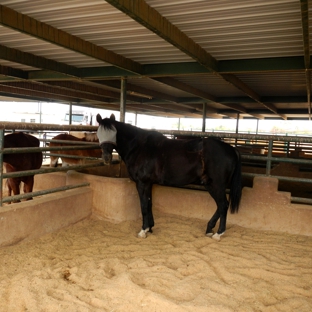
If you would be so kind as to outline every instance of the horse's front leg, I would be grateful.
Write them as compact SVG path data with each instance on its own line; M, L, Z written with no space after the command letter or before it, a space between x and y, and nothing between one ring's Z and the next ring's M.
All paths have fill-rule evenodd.
M142 238L146 238L146 233L148 232L152 232L152 228L154 225L154 221L152 211L152 185L148 184L145 184L141 182L137 182L136 186L137 186L138 193L140 198L141 211L142 215L142 228L140 232L138 233L138 237Z

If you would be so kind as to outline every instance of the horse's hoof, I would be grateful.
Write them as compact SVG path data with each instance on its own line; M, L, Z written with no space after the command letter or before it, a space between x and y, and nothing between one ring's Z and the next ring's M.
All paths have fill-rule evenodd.
M149 228L145 229L146 230L141 229L141 230L138 234L138 238L145 238L148 236L146 234L149 230Z
M224 232L220 234L216 233L213 235L212 234L212 239L217 240L215 241L220 241L221 237L224 233Z
M207 232L206 235L206 236L211 238L214 234L214 233L212 230L211 232Z

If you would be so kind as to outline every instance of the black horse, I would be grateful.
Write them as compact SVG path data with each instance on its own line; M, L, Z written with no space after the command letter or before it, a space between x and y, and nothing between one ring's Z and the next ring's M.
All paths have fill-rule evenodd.
M159 132L144 130L131 125L116 121L114 115L103 120L98 113L97 118L99 126L97 133L102 150L104 163L111 164L113 148L117 151L126 165L130 176L136 185L140 200L143 222L142 229L137 236L145 238L147 231L151 232L154 225L152 210L152 185L157 184L169 186L181 186L189 184L203 184L217 204L217 209L207 225L206 235L218 240L226 229L226 220L229 203L232 214L238 211L241 197L241 165L240 154L235 148L220 140L212 138L196 138L192 140L175 140L169 139ZM220 217L220 223L217 234L212 231ZM230 187L229 202L226 196L226 186Z

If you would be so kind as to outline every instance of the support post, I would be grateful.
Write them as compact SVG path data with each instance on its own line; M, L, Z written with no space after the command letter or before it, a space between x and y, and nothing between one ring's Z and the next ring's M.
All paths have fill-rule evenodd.
M0 207L2 206L3 194L3 157L4 139L4 129L0 129L0 163Z
M125 122L126 103L126 89L127 79L123 77L121 79L121 87L120 104L120 120L121 122Z
M239 118L240 114L238 113L237 114L236 130L236 134L238 134L239 124ZM235 142L235 146L237 146L237 138L236 136Z
M135 124L133 125L137 126L137 116L138 118L137 113L136 111L135 116Z
M206 111L207 103L203 103L203 113L202 128L202 132L205 132L206 120Z
M272 159L273 142L273 140L271 139L269 140L268 151L267 159L266 170L266 175L270 175Z
M69 125L73 124L72 123L72 103L70 103L69 108Z

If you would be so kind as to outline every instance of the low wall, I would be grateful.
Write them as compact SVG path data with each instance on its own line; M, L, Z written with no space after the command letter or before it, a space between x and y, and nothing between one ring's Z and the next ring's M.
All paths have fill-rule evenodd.
M65 185L80 183L85 181L90 183L90 187L84 187L42 196L29 201L3 206L0 213L0 246L10 245L22 240L35 238L73 224L92 215L113 222L120 222L128 220L138 220L141 216L139 198L134 183L127 178L112 178L69 171L66 173L55 173L36 175L35 180L35 190L45 189ZM228 213L228 224L235 224L245 227L262 230L271 230L312 236L311 222L312 218L312 205L292 204L290 200L290 192L278 192L278 180L274 178L262 177L255 177L253 187L244 187L239 213L233 215ZM215 211L216 205L208 192L160 186L156 184L153 188L153 212L166 213L207 220L207 222ZM155 223L157 227L157 217Z
M74 171L68 171L67 176L67 184L77 184L83 182L89 182L90 186L93 191L92 209L95 216L114 222L119 222L129 220L136 220L141 217L139 199L136 188L134 183L127 178L114 178L99 176L85 174Z
M18 203L2 206L0 212L0 246L5 246L13 244L25 239L31 239L39 237L47 233L50 233L78 222L90 216L92 212L92 190L87 186L82 188L69 190L65 192L46 195L41 197L37 197L33 200L25 201Z
M295 234L312 235L312 229L311 225L312 217L312 205L292 204L290 200L291 196L290 192L282 192L278 191L278 180L274 178L264 177L255 177L253 187L244 187L242 197L239 213L235 214L228 214L228 223L236 224L245 227L262 230L267 230L280 231ZM67 183L71 184L86 181L90 182L90 186L93 191L93 213L97 216L115 222L119 222L127 220L134 220L141 217L139 199L134 182L131 181L127 178L120 179L88 175L75 172L68 172L67 177ZM154 185L153 190L153 211L163 213L168 213L207 220L208 221L216 210L216 204L207 191L202 191L168 187ZM155 223L157 227L157 219Z

